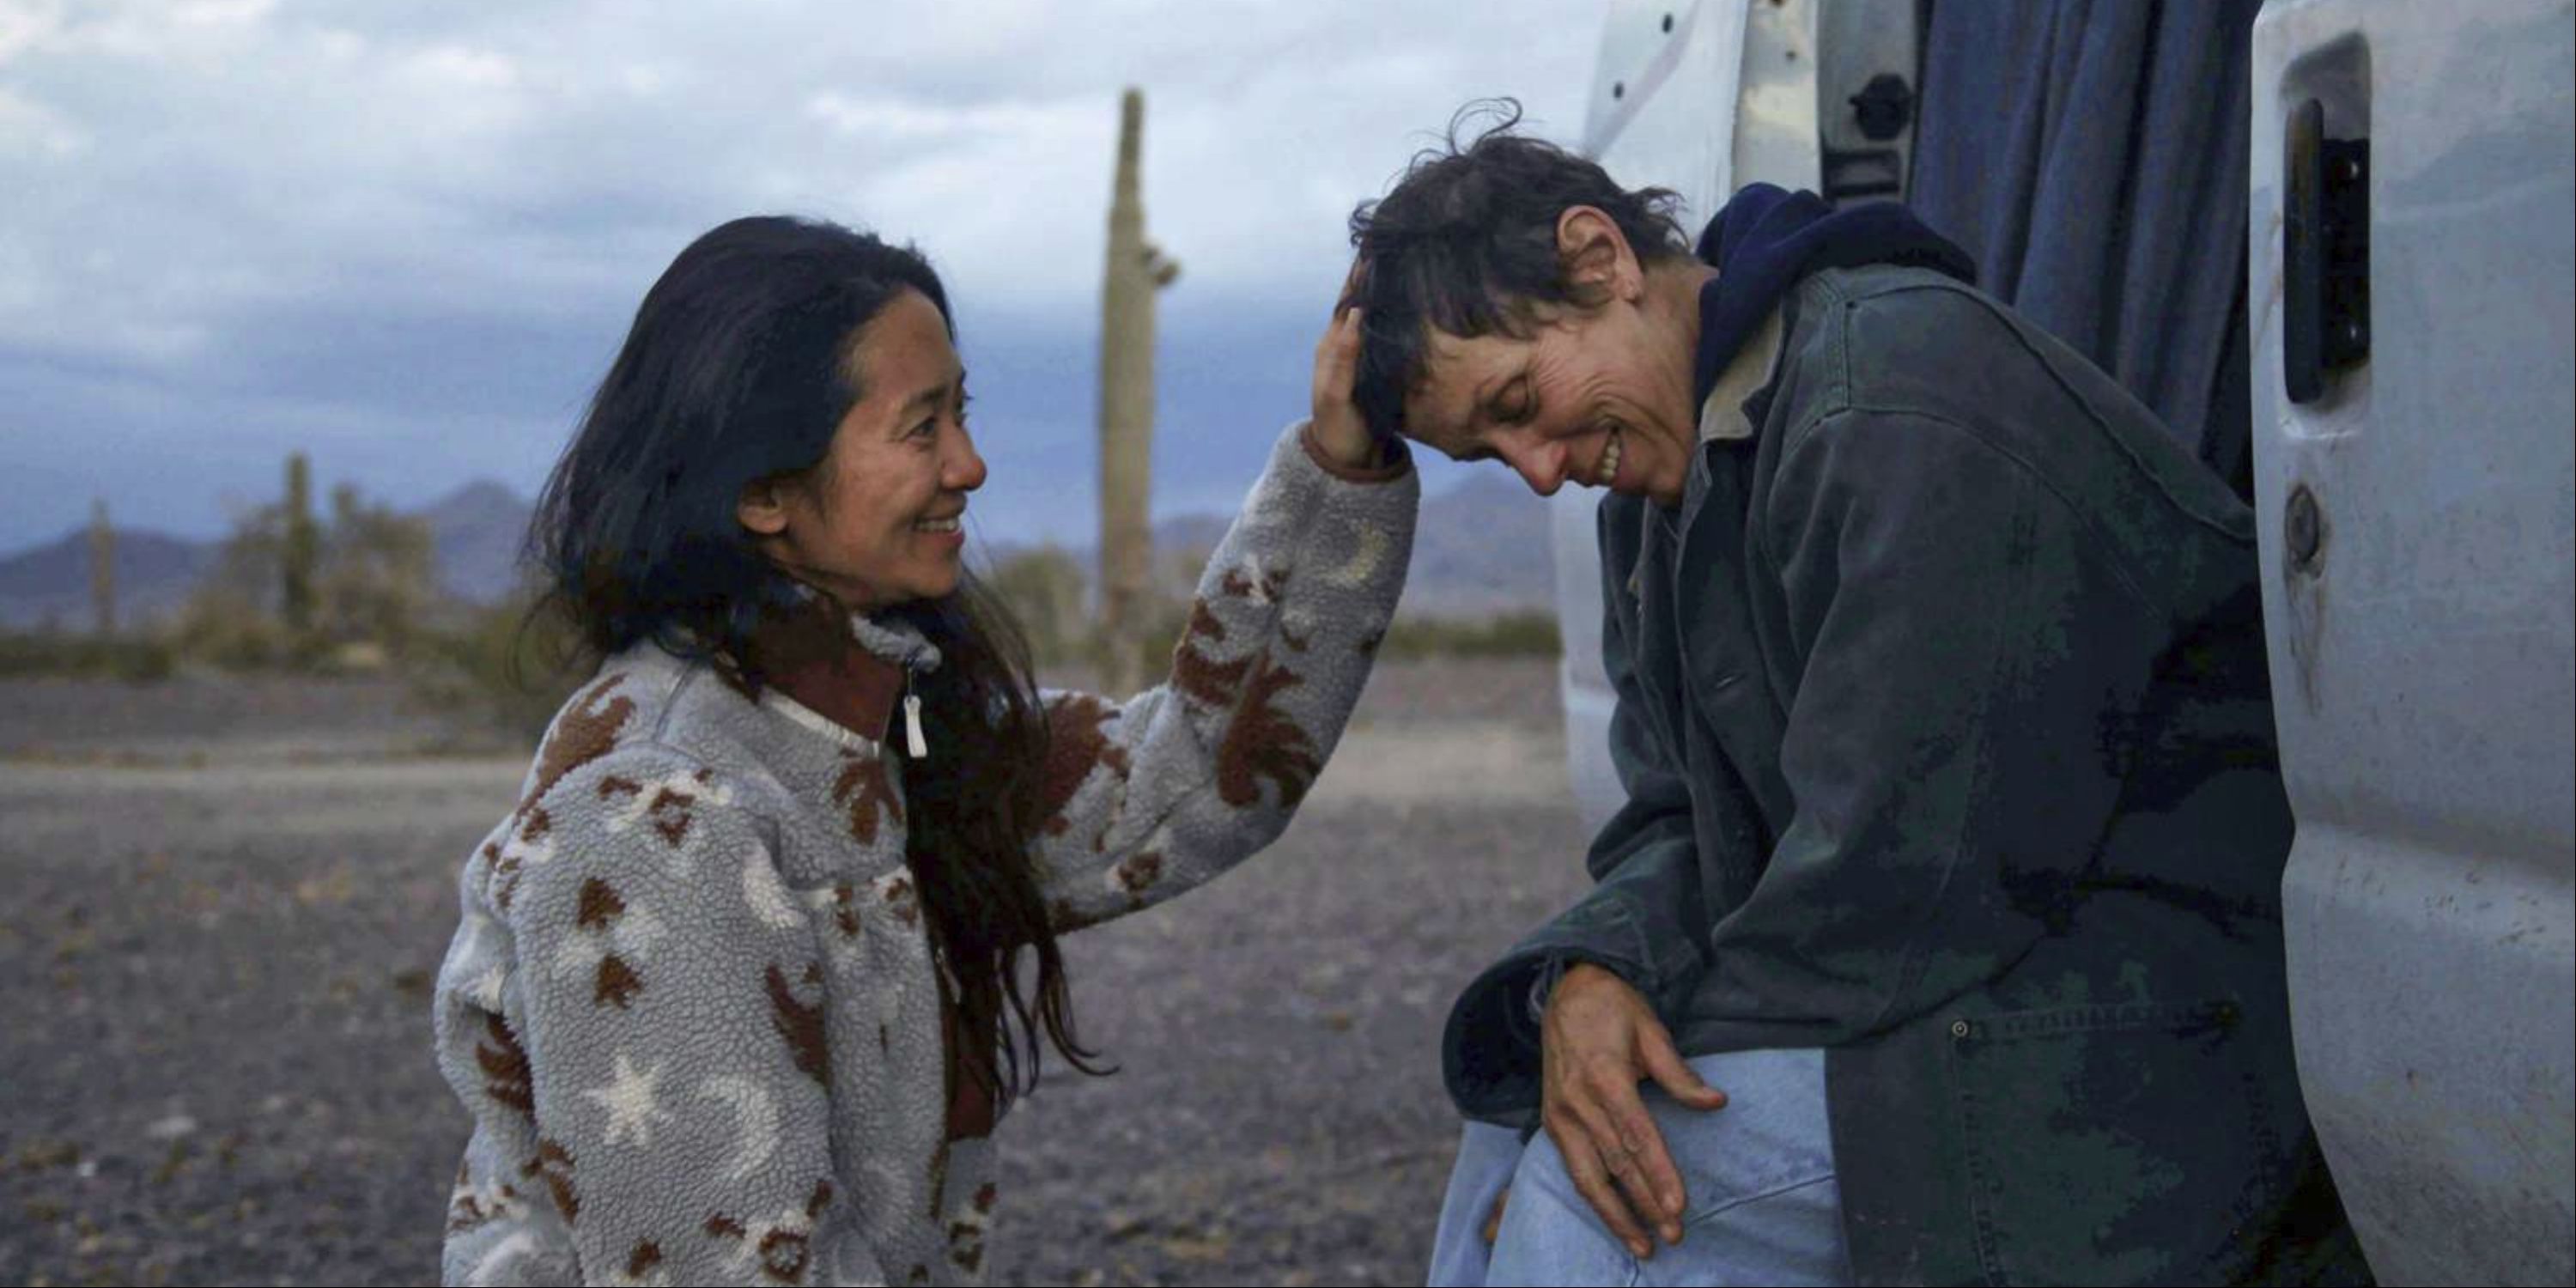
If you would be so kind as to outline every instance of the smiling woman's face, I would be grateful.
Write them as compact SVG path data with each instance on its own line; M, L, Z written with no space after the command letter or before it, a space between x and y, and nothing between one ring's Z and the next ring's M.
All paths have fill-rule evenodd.
M1501 460L1539 495L1552 495L1565 482L1651 497L1668 506L1680 501L1696 436L1689 338L1654 325L1651 312L1616 299L1595 309L1560 308L1540 318L1525 339L1495 333L1470 339L1434 332L1426 349L1422 380L1406 401L1407 434L1459 460Z
M1687 259L1642 263L1608 214L1580 205L1559 216L1558 249L1571 296L1591 303L1524 304L1522 336L1492 333L1468 339L1434 330L1426 338L1420 376L1404 398L1405 434L1458 460L1502 460L1539 495L1551 495L1565 482L1648 496L1667 506L1680 504L1697 435L1693 372L1698 290L1712 271Z
M938 308L925 296L907 289L862 327L850 354L864 396L843 416L824 459L804 474L759 480L745 488L737 515L767 557L797 578L835 594L855 610L950 595L961 580L966 495L982 485L987 470L965 430L965 374Z

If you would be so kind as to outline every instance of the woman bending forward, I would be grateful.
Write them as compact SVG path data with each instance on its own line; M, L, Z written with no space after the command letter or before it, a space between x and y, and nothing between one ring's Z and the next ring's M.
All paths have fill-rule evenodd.
M1055 936L1167 899L1235 864L1276 838L1333 748L1399 596L1418 492L1400 449L1373 444L1348 400L1356 315L1339 318L1316 350L1313 419L1288 431L1204 574L1167 683L1124 702L1033 689L1019 635L961 567L961 517L987 472L966 431L966 384L943 286L918 254L830 224L761 217L724 224L687 247L653 287L542 499L535 529L555 597L602 664L553 721L517 804L464 864L461 921L437 983L438 1060L475 1122L449 1205L442 1272L449 1283L945 1283L977 1281L996 1204L990 1131L1001 1106L1036 1080L1039 1033L1085 1070Z

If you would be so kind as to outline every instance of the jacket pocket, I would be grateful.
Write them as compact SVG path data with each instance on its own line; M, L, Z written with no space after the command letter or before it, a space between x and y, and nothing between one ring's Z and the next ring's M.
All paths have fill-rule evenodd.
M1956 1018L1949 1022L1955 1094L1978 1257L1990 1283L2143 1283L2232 1279L2250 1257L2268 1197L2279 1193L2280 1146L2256 1054L2236 1003L2214 1002L2079 1005Z

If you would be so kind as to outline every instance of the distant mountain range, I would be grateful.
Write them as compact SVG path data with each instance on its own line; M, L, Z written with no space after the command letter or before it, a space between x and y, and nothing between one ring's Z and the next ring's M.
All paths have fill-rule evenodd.
M1403 609L1409 615L1468 617L1551 606L1552 583L1546 505L1509 476L1491 472L1476 474L1423 502ZM485 480L469 484L416 512L430 527L441 582L450 593L473 602L490 602L507 594L517 581L516 560L532 504L501 483ZM89 551L87 529L76 529L55 541L0 557L0 628L27 629L50 624L84 630L91 621ZM118 528L115 567L119 620L131 624L176 612L218 556L220 542L193 541L143 529ZM1231 517L1191 513L1155 524L1157 547L1171 551L1203 551L1219 540ZM1071 552L1088 567L1088 549Z

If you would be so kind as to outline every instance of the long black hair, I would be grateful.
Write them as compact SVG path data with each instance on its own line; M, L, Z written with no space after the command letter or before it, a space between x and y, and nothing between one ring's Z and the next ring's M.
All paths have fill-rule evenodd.
M939 277L919 253L828 222L754 216L721 224L686 247L646 294L623 345L541 495L530 533L531 554L550 581L539 611L561 612L593 657L605 658L646 640L679 657L708 663L749 696L766 683L753 637L764 619L810 611L796 583L763 556L736 516L747 483L808 472L824 459L840 420L864 395L852 353L859 330L903 291L917 291L938 308L954 339L954 321ZM967 1035L966 1071L1002 1099L1036 1084L1039 1027L1074 1068L1097 1073L1075 1035L1062 959L1032 867L1047 737L1023 635L1004 608L969 575L950 596L892 607L942 651L942 664L914 681L936 755L906 763L907 859ZM1017 966L1024 946L1037 957L1035 990L1024 989Z

